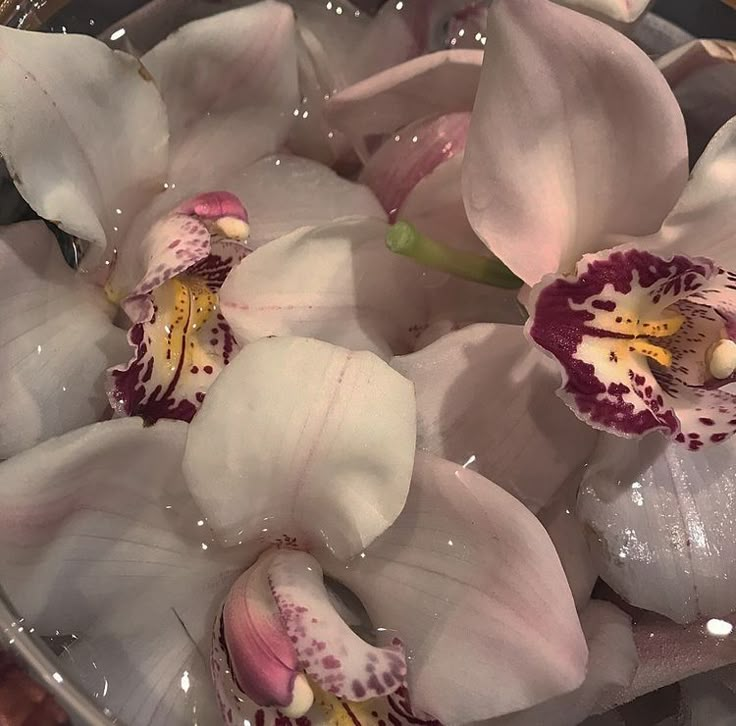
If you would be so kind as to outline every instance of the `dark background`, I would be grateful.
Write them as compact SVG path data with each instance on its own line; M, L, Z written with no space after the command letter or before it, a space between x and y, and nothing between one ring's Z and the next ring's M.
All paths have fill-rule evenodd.
M728 6L720 0L656 0L653 7L655 12L687 30L692 34L699 37L715 37L725 39L736 39L736 9Z

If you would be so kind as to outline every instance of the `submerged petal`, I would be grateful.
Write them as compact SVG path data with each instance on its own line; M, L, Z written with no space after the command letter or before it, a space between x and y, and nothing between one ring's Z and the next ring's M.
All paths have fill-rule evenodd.
M172 160L168 182L186 184L191 177L196 177L200 188L220 187L227 174L240 170L257 159L276 150L285 141L298 98L297 71L293 12L287 5L269 0L213 16L186 25L147 53L142 60L160 87L169 114L172 137Z
M110 365L124 360L128 354L124 331L113 327L111 320L113 310L98 287L91 285L65 263L55 238L42 222L24 222L0 229L0 342L2 349L0 368L0 396L3 402L3 416L0 422L0 458L6 458L51 437L98 420L109 410L104 391L104 371Z
M370 353L354 353L316 340L292 338L270 338L250 344L243 349L212 386L202 408L190 426L184 466L189 487L209 519L209 524L224 543L255 540L268 542L297 540L300 546L316 551L324 547L343 558L358 552L393 522L405 502L413 461L415 438L415 404L411 384Z
M554 375L542 357L530 348L519 326L478 324L446 335L423 350L407 356L395 357L390 364L414 383L417 397L419 448L476 470L516 496L534 511L544 506L568 477L586 460L593 446L596 434L579 423L554 396Z
M583 682L587 652L573 602L552 544L536 518L518 501L476 473L428 455L419 454L406 507L392 527L361 556L344 565L322 562L325 569L359 596L373 623L400 636L410 654L408 681L414 709L452 725L494 717L529 706L577 688Z
M568 270L583 253L606 247L605 235L614 233L647 234L658 229L684 187L687 177L687 150L684 123L676 101L660 72L644 53L620 33L595 20L552 3L535 0L499 0L491 6L483 70L465 157L464 192L468 217L479 236L510 269L529 284L536 284L545 274Z
M130 221L148 195L161 187L166 171L168 148L168 130L165 106L148 73L136 59L86 36L21 31L2 27L0 31L0 95L5 101L0 108L0 151L22 195L40 216L58 223L65 231L97 246L87 263L94 263L107 245L113 243L124 223Z
M736 610L736 588L730 575L735 536L730 504L736 495L734 481L734 440L693 453L673 443L665 444L657 439L632 442L603 437L583 479L577 511L591 535L591 545L601 577L620 595L635 606L658 612L680 623L691 622L703 616L722 617Z

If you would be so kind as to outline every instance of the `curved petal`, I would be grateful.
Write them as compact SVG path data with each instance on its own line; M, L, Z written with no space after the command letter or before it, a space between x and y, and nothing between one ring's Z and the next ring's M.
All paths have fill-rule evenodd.
M676 102L663 77L644 53L618 32L597 21L548 2L536 0L499 0L489 10L488 43L465 159L464 194L469 220L488 247L528 284L537 283L545 273L568 270L582 254L606 247L606 234L648 234L658 229L678 198L687 178L687 153L684 123Z
M86 282L65 263L55 238L42 222L25 222L0 229L0 345L2 349L0 368L0 394L4 414L0 422L0 460L28 448L48 438L100 419L109 408L104 391L104 372L109 365L123 361L129 355L124 332L111 324L113 311L100 289Z
M736 270L736 250L732 242L736 229L731 211L736 200L736 117L725 124L716 134L697 163L682 196L672 212L667 218L660 232L648 238L647 242L665 251L687 250L688 255L707 255L728 269Z
M221 291L222 311L239 341L243 343L269 335L305 335L359 350L370 350L389 358L392 351L409 351L428 316L421 269L412 262L391 253L385 246L386 223L376 220L354 219L296 232L272 242L253 253L232 272Z
M165 106L149 75L136 59L85 36L20 31L0 28L0 97L6 100L0 106L0 151L21 194L40 216L55 222L67 232L97 245L97 256L135 214L146 197L163 186L168 152L168 130Z
M253 249L302 227L324 225L341 218L353 216L385 219L385 214L379 202L367 187L344 179L328 168L312 160L282 154L264 159L252 165L242 173L231 177L227 180L226 187L240 198L248 210L250 226L249 246Z
M401 127L427 116L472 110L484 51L477 50L442 51L419 57L381 72L351 86L330 99L327 107L328 117L334 126L358 140L370 134L391 133Z
M657 64L672 88L685 117L691 160L697 160L718 129L736 114L736 100L731 92L736 76L736 44L729 41L698 39L676 48L658 59Z
M544 506L569 475L587 459L596 437L595 432L580 424L556 397L554 375L541 357L530 348L520 327L478 324L447 335L415 354L393 358L391 365L414 383L417 397L419 448L475 469L513 494L534 511Z
M200 192L209 188L219 188L229 172L239 170L255 160L276 150L285 141L298 100L297 71L293 13L287 5L269 0L190 23L148 52L143 58L143 62L158 84L169 114L172 139L172 161L168 181L178 184L196 178Z
M72 645L64 649L72 673L126 724L142 721L160 726L191 717L192 708L208 723L213 723L216 710L203 653L217 607L237 571L251 563L252 551L218 552L199 512L181 484L181 462L186 436L186 424L165 421L146 428L139 419L128 418L94 425L44 443L0 464L0 579L28 624L44 635L72 635Z
M406 661L400 641L394 639L389 646L381 648L368 644L352 631L335 610L324 584L322 571L317 561L307 553L282 551L276 555L269 569L269 581L283 624L308 676L327 692L359 702L394 692L403 684L406 673Z
M733 439L697 452L690 452L674 443L665 445L654 436L639 442L623 441L605 436L591 462L582 485L578 503L578 514L592 534L593 553L602 578L620 595L634 605L661 613L680 623L691 622L702 616L719 617L736 610L736 588L730 575L735 536L731 507L735 492L734 453L736 446Z
M385 142L367 162L360 176L360 181L368 185L375 193L392 221L396 219L398 211L416 185L445 161L463 152L470 120L470 113L445 114L433 120L410 125ZM460 189L458 183L457 190L459 198Z
M413 704L419 713L425 712L449 726L506 714L577 688L583 682L587 652L573 602L555 551L543 528L522 504L481 476L435 457L419 454L406 507L392 527L367 550L365 558L357 558L341 568L337 563L325 568L359 597L374 624L398 633L411 655L408 678Z
M582 686L573 692L555 698L532 708L502 717L493 722L493 726L569 726L579 723L592 713L596 713L598 704L631 684L638 665L638 657L632 631L631 617L610 603L594 600L582 611L580 618L590 653L586 677Z
M355 353L312 339L272 338L247 345L218 378L190 427L184 466L188 485L222 542L295 540L304 548L325 548L343 558L360 551L391 524L403 507L410 480L416 433L414 396L411 384L370 353Z

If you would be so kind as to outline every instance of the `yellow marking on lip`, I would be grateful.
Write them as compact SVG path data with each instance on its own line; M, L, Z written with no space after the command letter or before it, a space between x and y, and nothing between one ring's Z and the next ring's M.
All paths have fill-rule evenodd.
M653 360L663 366L668 367L672 365L672 355L669 351L646 340L640 339L635 339L629 342L629 350L643 355Z

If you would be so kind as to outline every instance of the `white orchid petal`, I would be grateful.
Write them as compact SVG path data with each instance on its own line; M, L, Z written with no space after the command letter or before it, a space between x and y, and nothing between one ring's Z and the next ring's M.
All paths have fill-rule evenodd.
M232 272L221 291L222 311L240 342L251 341L267 335L304 335L358 350L369 350L388 358L393 351L403 352L412 349L417 331L428 319L427 290L422 283L422 270L411 261L392 254L385 246L386 224L380 220L353 219L295 232L258 249Z
M253 249L302 227L324 225L344 217L368 217L385 220L385 214L379 202L368 188L342 178L330 169L314 161L285 154L278 154L261 160L226 181L227 188L237 195L248 210L251 229L249 244Z
M172 162L168 181L180 185L192 184L192 176L200 186L192 194L222 187L222 181L228 174L279 148L287 136L298 97L294 19L292 10L286 5L269 0L190 23L156 46L143 57L143 62L158 83L169 114L172 138Z
M584 679L587 651L570 592L553 547L542 526L520 502L478 474L436 457L418 454L407 505L395 524L367 550L366 554L344 565L322 563L331 575L351 588L363 603L373 623L402 638L410 655L408 687L415 713L425 713L450 726L502 715L578 688Z
M494 720L493 726L569 726L579 723L590 714L596 712L598 704L606 698L631 684L638 664L638 657L632 631L631 618L622 611L610 603L594 600L581 612L581 623L588 645L590 656L588 662L586 679L581 687L571 693L560 696L532 708Z
M593 19L546 1L532 0L498 0L491 5L483 68L466 150L463 184L466 209L473 228L495 254L528 284L536 284L545 274L569 271L582 254L609 246L607 234L649 234L658 229L678 198L687 179L687 147L683 116L664 78L648 57L622 34Z
M418 353L394 358L390 364L416 384L419 448L475 469L516 496L535 512L545 505L570 474L586 460L593 446L596 433L576 420L555 395L555 374L538 354L530 348L519 326L477 324L447 335Z
M316 340L292 338L263 339L244 348L213 384L202 407L190 426L184 467L188 485L220 539L234 545L237 541L295 539L304 548L326 548L343 558L360 551L391 524L403 506L409 484L415 444L415 404L411 384L370 353L354 353Z
M0 128L0 151L22 195L39 215L58 224L67 232L97 245L97 254L116 239L116 231L135 214L143 199L163 185L168 153L168 130L165 106L149 74L136 59L85 36L29 32L0 27Z
M111 324L112 310L102 292L68 267L63 258L55 238L42 222L26 222L0 229L0 333L0 396L3 402L3 416L0 425L0 459L30 447L48 438L100 419L109 408L104 391L105 371L109 365L124 361L129 354L124 332Z
M605 436L590 463L579 494L578 514L592 533L596 563L603 579L620 595L635 606L661 613L680 623L689 623L703 616L718 618L736 610L736 586L729 575L734 557L735 530L730 508L735 495L734 454L736 443L733 439L697 452L691 452L675 443L664 443L655 436L637 442Z

